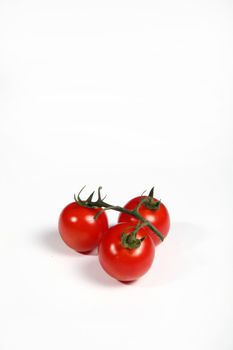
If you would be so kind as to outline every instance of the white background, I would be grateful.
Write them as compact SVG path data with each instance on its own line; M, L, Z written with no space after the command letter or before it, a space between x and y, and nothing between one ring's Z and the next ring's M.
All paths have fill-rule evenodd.
M0 0L0 203L1 217L0 240L0 274L1 278L0 299L0 350L83 349L127 349L233 350L233 256L232 184L233 40L233 2L229 0L120 1ZM88 185L85 194L102 184L110 202L123 205L126 201L155 185L157 197L162 199L169 209L172 220L172 227L168 238L157 250L153 266L145 277L130 285L124 285L108 277L101 269L95 254L89 256L77 254L64 245L57 232L57 220L61 210L84 184ZM111 223L116 222L117 216L112 214Z

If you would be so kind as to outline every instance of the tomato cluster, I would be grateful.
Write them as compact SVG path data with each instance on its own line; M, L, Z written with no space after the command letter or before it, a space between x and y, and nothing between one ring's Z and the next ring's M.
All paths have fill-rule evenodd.
M60 214L58 226L60 234L64 242L71 248L79 252L89 252L98 246L98 253L99 261L102 267L109 275L118 280L126 282L136 280L148 271L154 260L155 248L169 232L170 222L169 214L164 204L153 197L153 188L148 196L142 196L131 199L124 207L109 205L101 199L99 187L99 196L97 202L92 202L93 193L84 201L75 197L75 201L67 205ZM108 219L105 210L111 209L120 212L117 224L109 228Z

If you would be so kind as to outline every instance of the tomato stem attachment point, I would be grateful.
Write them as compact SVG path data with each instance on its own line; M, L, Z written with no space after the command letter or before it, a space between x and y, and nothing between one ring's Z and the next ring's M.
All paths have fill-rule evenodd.
M127 235L125 232L122 233L121 240L122 245L126 248L131 249L135 249L139 247L146 237L146 236L141 237L143 238L138 239L136 236L138 231L144 226L146 226L146 223L138 223L138 224L134 229L134 230Z

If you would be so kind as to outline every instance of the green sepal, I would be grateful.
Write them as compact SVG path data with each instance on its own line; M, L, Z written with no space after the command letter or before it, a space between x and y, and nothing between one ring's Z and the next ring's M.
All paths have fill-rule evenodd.
M153 198L154 194L154 187L152 187L152 189L150 191L148 196L151 198Z
M138 248L141 244L141 241L138 239L136 239L136 240L130 243L129 248L130 249L134 249Z
M126 233L123 232L121 238L121 242L123 246L123 247L128 248L129 248L128 242L127 241L127 237L128 237Z
M89 202L91 202L94 194L95 192L94 190L87 199L86 201Z
M155 209L159 209L160 208L161 200L158 200L158 201L152 204L154 210Z

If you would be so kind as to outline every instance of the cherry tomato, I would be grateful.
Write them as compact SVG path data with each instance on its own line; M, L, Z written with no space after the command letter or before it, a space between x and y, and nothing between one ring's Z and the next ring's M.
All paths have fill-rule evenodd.
M87 252L93 250L97 246L100 239L102 235L108 228L108 222L107 217L105 213L100 214L97 219L94 218L97 213L102 209L100 208L90 208L82 206L75 202L73 202L66 206L61 213L59 219L59 223L58 225L60 234L64 242L71 248L79 252Z
M169 214L167 209L163 203L160 203L159 208L157 209L151 209L146 206L147 205L142 204L139 208L138 210L141 216L142 216L157 228L162 234L165 238L167 236L170 226L170 219ZM136 223L139 221L133 216L125 213L121 213L119 216L118 222L125 222ZM137 206L142 198L145 198L145 196L141 196L143 197L137 197L130 200L124 207L125 208L131 210L137 207ZM153 231L149 230L155 245L157 245L162 242L161 241L160 239ZM157 202L158 200L154 198L152 201Z
M134 249L126 248L122 245L122 233L126 233L128 235L134 229L136 225L127 223L120 223L108 229L103 236L99 244L98 251L100 264L107 273L114 278L120 281L132 281L137 279L146 273L152 264L154 258L155 248L152 240L148 232L148 229L144 227L139 230L136 237L139 239L145 237L140 246Z

